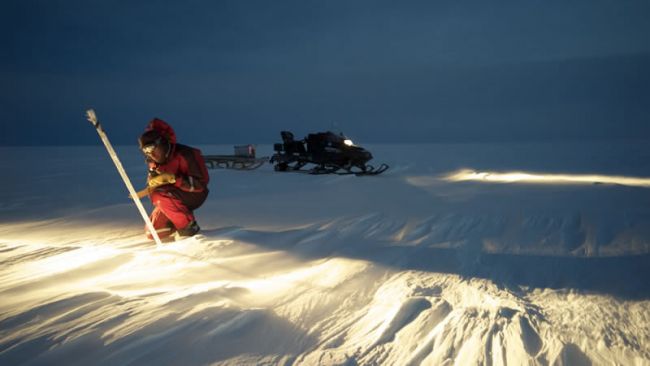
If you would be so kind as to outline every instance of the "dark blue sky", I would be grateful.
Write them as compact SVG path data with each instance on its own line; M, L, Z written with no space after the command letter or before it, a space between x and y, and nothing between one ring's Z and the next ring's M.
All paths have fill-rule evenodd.
M418 1L186 1L12 0L1 3L0 36L3 45L0 57L0 145L69 144L99 144L96 134L83 118L85 108L94 107L115 144L132 144L149 119L156 116L173 123L182 141L193 144L224 143L269 143L279 140L279 130L292 129L298 136L334 127L362 142L491 141L625 138L650 138L650 3L646 1Z

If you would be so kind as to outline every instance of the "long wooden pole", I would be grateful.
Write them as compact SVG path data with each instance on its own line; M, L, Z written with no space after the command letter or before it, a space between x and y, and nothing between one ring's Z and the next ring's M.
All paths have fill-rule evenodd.
M162 248L162 243L140 199L121 163L106 134L98 120L93 109L88 109L86 113L88 121L91 122L96 129L123 180L130 194L130 196L133 200L143 218L148 229L156 243L158 248Z

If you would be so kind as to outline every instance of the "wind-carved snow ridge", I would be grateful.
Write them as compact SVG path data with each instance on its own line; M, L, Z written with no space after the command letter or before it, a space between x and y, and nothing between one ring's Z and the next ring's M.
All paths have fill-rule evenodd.
M0 365L9 365L463 365L650 365L650 189L615 185L514 184L442 181L439 177L464 165L499 171L597 172L614 176L633 176L647 167L646 145L636 147L637 155L603 156L603 151L625 152L630 144L607 150L580 150L554 145L540 152L540 146L480 145L383 146L372 150L377 159L392 165L390 170L376 177L290 175L276 173L268 166L249 172L214 170L211 197L197 212L201 234L157 248L143 238L141 222L125 194L102 149L88 148L61 149L51 161L41 149L19 151L16 164L4 168L24 174L0 193ZM137 149L120 156L132 172L143 166ZM636 164L600 167L602 161L631 161ZM29 171L26 178L21 167L45 164L48 169ZM59 170L65 171L66 181L53 180ZM80 189L70 192L69 182L79 182ZM202 151L219 153L219 147L207 147ZM87 187L102 187L101 195ZM47 197L41 190L47 182Z
M589 343L556 325L574 322L589 313L594 323L605 324L616 317L616 312L593 314L588 309L599 297L573 307L572 293L542 291L524 296L495 284L494 280L467 277L462 266L438 273L434 258L412 259L408 248L421 255L440 255L445 262L460 255L444 256L437 248L401 247L390 241L377 241L367 234L379 227L395 229L377 232L384 239L393 237L401 228L380 215L371 215L293 230L270 232L243 230L219 230L171 244L161 250L121 242L109 247L67 247L45 250L43 246L5 244L1 253L7 266L0 277L1 293L15 295L1 309L0 358L13 364L34 357L44 363L58 362L60 356L94 348L93 361L98 364L130 363L171 364L176 362L230 364L345 364L434 365L452 362L459 364L568 364L598 358L586 350L612 349L602 360L635 360L619 349L629 349L647 358L647 333L630 323L624 338L616 331L605 328ZM645 317L643 308L626 303L627 313ZM406 260L395 261L393 249L406 250ZM196 354L189 359L177 356L179 350ZM251 341L258 345L252 355L247 346ZM556 313L543 310L537 304L560 310ZM604 309L621 306L604 302ZM51 269L34 274L33 268ZM322 247L304 245L318 241ZM54 300L46 296L59 293ZM570 309L570 317L562 309Z
M488 364L493 365L566 363L566 358L587 357L575 346L562 340L561 334L554 334L549 323L536 307L513 294L499 290L488 283L467 283L462 280L412 272L394 276L377 290L372 301L346 330L331 334L321 348L298 360L300 364L341 364L437 365L452 362L456 364Z

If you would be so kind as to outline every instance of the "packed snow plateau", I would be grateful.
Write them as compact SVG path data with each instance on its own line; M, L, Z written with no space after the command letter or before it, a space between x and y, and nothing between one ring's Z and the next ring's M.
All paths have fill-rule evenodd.
M4 171L0 203L0 365L622 365L650 365L650 150L646 141L572 143L369 145L377 163L387 162L392 168L375 177L309 175L274 172L270 164L253 171L212 170L209 200L196 213L202 231L198 236L158 246L144 238L142 221L104 147L0 147L0 159ZM144 185L146 169L136 146L121 146L116 149L136 187ZM205 154L229 154L229 146L200 146ZM258 146L258 155L272 154L270 146Z

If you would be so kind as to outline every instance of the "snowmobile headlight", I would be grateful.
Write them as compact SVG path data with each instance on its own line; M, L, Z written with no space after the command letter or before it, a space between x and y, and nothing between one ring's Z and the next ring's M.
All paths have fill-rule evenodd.
M353 141L349 139L346 139L343 141L346 146L352 146L354 145Z

